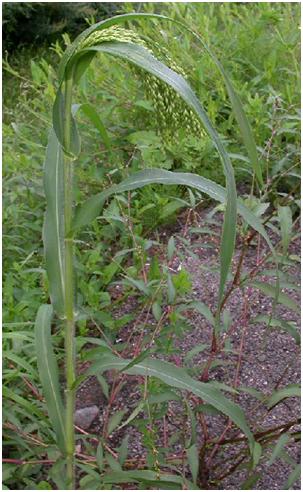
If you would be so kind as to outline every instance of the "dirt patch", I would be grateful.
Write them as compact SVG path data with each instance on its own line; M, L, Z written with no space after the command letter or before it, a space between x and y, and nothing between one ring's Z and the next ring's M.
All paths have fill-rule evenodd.
M242 357L237 379L237 386L256 389L264 395L268 395L274 390L300 381L300 356L298 347L293 337L287 332L276 327L268 328L265 321L252 322L258 315L271 316L273 300L254 287L249 287L242 291L238 288L229 298L225 306L226 332L232 332L225 350L217 357L209 371L209 379L232 386L235 381L235 369L237 365L239 349L242 345ZM164 245L171 235L175 236L177 252L170 268L177 273L183 267L191 274L192 284L191 299L203 302L211 309L215 309L218 292L219 274L218 255L220 226L212 223L206 225L212 233L190 234L190 224L182 219L176 226L159 234ZM242 406L252 430L256 433L281 426L287 422L296 421L300 414L299 400L295 398L285 400L268 412L266 406L245 389L236 396L228 395ZM184 336L174 339L177 354L168 355L167 360L183 366L185 354L199 344L205 344L209 347L195 356L190 365L193 377L199 377L209 355L212 327L204 317L195 311L189 311L185 314L191 327ZM259 472L261 477L250 488L260 490L264 489L275 490L281 489L293 467L278 459L270 466L266 465L271 453L268 449L268 458L263 458L254 473L256 477ZM106 414L106 400L96 378L92 377L83 384L77 394L77 408L97 404L100 408L100 418L93 423L90 432L97 436L101 434ZM127 427L107 438L110 446L117 447L125 435L129 435L129 458L139 459L137 465L146 454L140 431L134 427ZM160 423L157 445L165 448L164 435L172 436L184 426L183 410L179 403L171 402L168 406L164 429ZM130 413L139 401L141 392L136 387L141 378L128 378L114 403L112 411L126 409ZM253 270L268 250L261 240L251 245L243 263L242 274L246 275ZM225 446L212 463L216 468L216 476L224 475L228 467L220 465L227 460L231 465L236 462L236 455L242 444L231 448ZM284 266L284 272L298 289L290 289L289 282L284 282L283 292L287 293L294 301L299 302L300 269L293 264ZM210 481L210 488L238 489L245 479L246 472L236 471L216 484ZM220 415L205 417L209 430L209 438L218 439L226 424L226 418ZM283 319L299 326L299 315L279 303L275 308L274 317ZM125 342L135 328L137 334L132 340L134 347L141 334L139 329L140 318L121 329L118 342ZM257 277L258 282L274 283L273 264L264 264L265 273ZM136 298L128 298L116 312L117 318L137 307ZM292 443L287 450L291 459L298 463L300 446ZM300 242L297 238L291 245L291 254L300 255ZM154 317L143 310L139 315L146 321L155 326ZM177 440L173 447L175 454L183 450L183 443ZM203 211L199 217L201 228L205 227L205 219L208 211ZM240 254L240 245L238 244L233 262L235 270ZM198 425L197 442L201 445L204 439ZM163 252L161 248L155 252L161 258ZM299 489L300 485L297 481L292 489ZM225 436L234 436L234 431Z

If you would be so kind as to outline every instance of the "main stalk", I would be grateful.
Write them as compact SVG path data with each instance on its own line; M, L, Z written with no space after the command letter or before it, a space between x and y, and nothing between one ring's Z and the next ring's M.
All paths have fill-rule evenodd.
M65 230L65 269L64 273L65 281L65 361L66 387L66 401L65 418L66 440L66 456L67 488L71 490L75 490L75 464L74 460L75 444L74 419L75 397L75 391L73 387L75 379L75 342L74 338L75 332L74 307L74 282L73 259L73 241L71 236L72 222L73 194L73 160L65 155L64 170L64 216ZM73 76L71 72L65 82L64 135L64 141L65 149L69 151L71 142L71 110L72 98Z

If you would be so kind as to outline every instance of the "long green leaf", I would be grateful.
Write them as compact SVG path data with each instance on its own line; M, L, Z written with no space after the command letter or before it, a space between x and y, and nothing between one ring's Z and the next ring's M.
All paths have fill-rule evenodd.
M246 149L249 156L252 167L255 172L260 185L263 185L262 169L258 157L257 148L255 140L252 132L251 127L243 108L240 98L234 89L223 67L219 61L212 55L212 57L223 76L226 86L232 105L233 110L235 114ZM211 52L208 48L208 53L211 54Z
M140 188L150 184L178 185L186 185L198 189L217 201L225 202L226 198L226 192L224 188L212 181L197 175L186 173L179 173L158 169L147 169L133 174L117 185L111 187L106 190L95 195L90 198L77 208L73 224L74 231L91 223L95 218L99 216L105 201L113 194L120 193Z
M288 206L278 206L278 216L280 224L280 229L281 233L283 250L283 254L286 255L291 238L292 224L292 215L291 208Z
M301 392L300 385L298 384L291 384L279 390L273 392L268 402L268 407L270 408L272 407L284 399L290 397L299 397L301 396Z
M28 376L34 377L34 371L30 364L23 358L19 356L11 351L7 351L5 350L3 354L3 358L6 358L16 364L22 368L26 371Z
M234 89L232 84L228 76L221 63L214 54L213 52L200 36L193 31L184 24L177 21L173 21L177 24L189 32L201 43L203 47L215 63L223 78L225 83L235 116L238 123L245 147L249 156L251 164L260 184L263 185L262 171L258 157L257 148L250 124L244 110L239 96Z
M251 323L261 322L267 323L269 328L279 328L284 331L288 332L294 339L296 343L296 344L300 345L301 341L301 337L299 332L296 327L292 322L287 322L283 319L275 319L268 315L257 315L256 317L251 319Z
M176 90L177 93L188 105L195 112L212 139L216 147L221 158L226 179L226 186L227 190L226 201L226 207L221 240L220 269L219 302L221 302L227 277L231 262L234 249L236 232L237 200L236 188L233 169L228 155L217 132L212 125L204 109L189 85L184 78L159 61L144 48L131 43L112 42L108 42L87 49L88 52L92 51L103 52L120 57L129 61L162 80Z
M104 452L102 442L100 441L97 448L96 455L96 459L99 470L102 473L104 466Z
M261 445L257 442L255 442L252 458L252 468L255 469L259 462L261 458L262 454L262 449Z
M291 489L294 483L300 478L301 470L301 465L299 464L297 464L293 470L288 477L288 478L285 483L282 487L282 490L287 490Z
M51 305L41 305L38 311L35 324L35 340L38 369L40 378L47 406L49 416L56 435L58 446L64 453L65 449L64 408L60 392L59 376L57 364L52 345L51 332L51 322L53 314L53 310Z
M240 99L233 87L232 83L222 65L208 45L205 42L202 37L197 34L184 23L172 18L163 15L143 13L130 13L112 17L112 18L102 21L90 27L81 33L69 47L62 58L59 69L60 85L62 82L68 65L74 55L80 43L91 34L96 31L102 29L107 28L115 24L123 23L128 21L144 19L155 19L164 20L175 24L188 32L198 40L215 64L222 75L240 130L241 134L253 168L256 174L258 180L261 185L263 184L262 171L258 157L256 144L252 132L251 127L247 118ZM80 57L77 65L83 64L82 60L84 60L84 68L80 69L81 75L91 61L88 54Z
M64 123L66 118L65 113L65 107L64 96L60 87L57 92L55 101L53 107L53 126L58 139L63 148L69 156L73 159L79 155L81 150L81 142L80 137L76 123L72 113L70 116L71 120L71 134L70 149L64 149Z
M271 456L268 462L267 461L268 466L271 466L278 457L279 459L282 450L284 449L285 445L289 442L290 438L291 437L287 434L282 434L279 438L274 448Z
M202 383L190 377L185 370L170 363L161 361L156 359L149 358L125 371L128 374L134 375L153 376L158 378L168 385L177 388L189 391L195 394L229 417L243 432L247 437L252 450L255 442L253 436L247 424L244 413L240 407L226 398L220 391L212 387L212 383ZM98 374L111 369L117 369L122 370L132 361L119 358L109 354L104 354L102 359L95 361L87 371L86 375Z
M190 448L186 450L187 457L190 469L193 479L194 484L198 483L197 482L197 479L199 467L199 452L196 444L193 444Z
M36 422L37 417L40 419L44 420L45 419L45 415L43 413L37 406L21 396L15 391L12 389L8 387L3 387L2 389L2 393L3 397L7 400L9 399L16 403L18 406L18 414L20 411L20 407L24 409L33 421Z
M78 110L82 110L84 114L88 117L98 131L102 139L105 146L108 150L111 150L111 143L106 128L97 112L94 107L90 104L88 103L83 103L85 104L81 104L73 105L72 111L74 115Z
M222 203L226 202L226 190L221 186L210 180L195 174L187 173L180 173L157 169L147 169L133 174L120 183L90 198L79 207L76 212L73 227L74 231L89 224L99 215L106 200L113 194L137 189L149 184L180 185L184 185L198 190L206 194L212 198ZM263 236L275 257L275 252L272 244L260 219L256 216L242 203L238 199L237 211L249 225Z
M199 312L201 314L213 325L215 324L215 320L213 315L208 306L205 304L199 301L194 301L187 304L184 304L180 306L178 310L182 309L182 311L187 310L195 310Z
M109 435L118 427L124 416L127 410L118 410L117 412L113 414L109 421L107 430Z
M49 137L46 154L44 169L44 185L46 200L46 211L43 232L44 249L45 253L46 267L49 283L50 296L54 310L59 316L63 316L64 310L65 284L64 279L64 168L63 153L55 133L51 130Z
M138 406L134 409L127 419L119 426L117 430L120 430L134 420L139 414L139 413L143 411L145 405L145 401L141 401Z
M205 350L208 346L207 344L199 344L194 347L194 348L187 352L187 353L184 359L184 363L187 364L195 356L199 353Z
M163 482L163 488L165 489L166 482L168 482L183 485L183 479L179 475L159 474L156 472L149 470L132 470L130 471L123 471L111 473L106 474L103 480L105 484L110 483L114 483L113 484L129 482L133 481L138 482L155 482L153 481Z
M288 308L298 313L300 313L300 306L290 297L286 294L280 291L277 297L276 288L276 287L266 283L258 281L253 282L249 284L259 289L265 294L272 297L272 298L276 299L277 302L282 304Z

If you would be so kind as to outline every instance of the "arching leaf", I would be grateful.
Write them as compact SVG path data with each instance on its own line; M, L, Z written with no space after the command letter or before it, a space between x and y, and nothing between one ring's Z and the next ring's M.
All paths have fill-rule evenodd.
M153 19L164 20L174 24L190 33L203 47L215 64L223 77L233 110L239 126L243 141L250 159L251 164L256 174L258 180L261 185L263 184L262 170L259 162L256 144L251 128L240 99L234 88L232 83L227 74L223 66L214 53L200 35L199 35L182 22L164 15L148 13L130 13L113 17L99 22L91 26L80 34L70 46L62 58L59 69L60 85L62 82L69 62L75 54L80 43L94 32L98 30L104 29L116 24L124 23L128 21L132 21L148 19ZM87 67L91 60L88 54L80 56L77 62L77 67L76 72L82 73Z
M219 390L213 387L211 383L202 383L190 377L185 370L170 363L161 361L156 359L148 358L125 371L127 374L149 376L157 377L165 383L170 386L192 392L224 414L228 416L243 432L247 437L250 444L251 450L253 450L254 444L253 436L248 426L242 409L236 404L227 399ZM99 374L107 370L114 369L119 369L122 373L131 361L119 358L111 354L104 354L103 359L96 360L87 371L85 375Z
M98 51L108 53L120 57L129 61L162 80L174 89L177 93L197 115L213 141L221 158L226 179L226 206L221 241L220 266L219 303L221 302L228 273L231 263L235 242L236 229L237 201L236 188L233 169L228 155L223 145L219 136L210 121L205 111L189 85L184 78L169 68L157 59L145 48L132 43L114 42L107 42L87 49L87 52L94 51Z
M147 169L133 174L117 185L115 185L100 193L90 198L77 208L75 216L73 226L74 231L91 223L100 213L107 198L116 193L137 189L149 184L180 185L184 185L198 190L206 194L215 200L224 203L226 199L226 191L223 187L208 179L192 173L181 173L158 169ZM237 207L237 211L250 226L262 235L270 248L275 258L275 252L273 246L260 219L251 212L242 202L238 200Z

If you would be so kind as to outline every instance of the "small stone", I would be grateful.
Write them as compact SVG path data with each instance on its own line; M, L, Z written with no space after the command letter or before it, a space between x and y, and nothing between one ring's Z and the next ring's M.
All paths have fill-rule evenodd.
M80 443L76 445L75 450L77 454L81 453L82 449L82 447Z
M86 407L76 410L76 411L74 415L74 421L75 425L85 430L89 429L89 428L96 417L98 416L99 412L99 408L95 405L87 407Z

